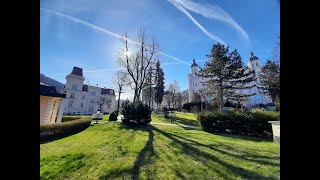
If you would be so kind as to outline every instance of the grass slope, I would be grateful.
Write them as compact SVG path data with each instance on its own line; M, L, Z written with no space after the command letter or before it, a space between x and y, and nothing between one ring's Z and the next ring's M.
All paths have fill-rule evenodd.
M40 175L41 179L239 179L250 178L259 179L264 178L279 179L280 169L280 145L272 142L260 139L240 136L222 135L213 135L200 130L187 130L180 127L155 125L142 128L128 128L118 123L114 122L112 123L95 125L77 134L58 140L48 143L40 145Z
M175 120L172 121L172 123L178 124L182 124L184 125L200 127L200 123L196 120L196 116L194 114L190 113L185 113L177 112L175 113L176 117ZM157 115L154 112L152 115L152 122L163 123L171 123L171 119L164 118L163 112Z

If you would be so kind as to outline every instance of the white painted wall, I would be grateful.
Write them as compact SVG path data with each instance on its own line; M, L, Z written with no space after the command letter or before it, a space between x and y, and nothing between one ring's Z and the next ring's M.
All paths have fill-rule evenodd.
M94 86L88 86L88 91L82 91L82 90L84 79L83 77L72 74L70 74L65 78L67 79L64 90L66 93L66 100L64 103L63 114L91 114L95 112L96 112L99 107L97 103L100 99L101 96L104 96L108 98L112 101L110 107L108 106L104 106L102 110L102 112L107 113L111 113L114 109L115 97L117 96L109 94L101 95L101 90L102 88ZM72 89L73 84L74 85L78 85L77 90ZM70 101L73 101L72 106L68 106ZM74 97L71 97L71 94L74 94ZM91 93L95 92L95 95ZM80 105L83 103L83 106ZM88 111L91 110L92 108L92 111Z

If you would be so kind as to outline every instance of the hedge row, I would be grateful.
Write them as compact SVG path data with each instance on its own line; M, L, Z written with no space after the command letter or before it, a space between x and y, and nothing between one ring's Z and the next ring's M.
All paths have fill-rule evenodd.
M207 113L200 113L197 117L204 131L212 133L215 132L229 133L236 134L252 136L264 137L268 138L272 137L272 126L268 121L280 121L280 113L274 112L257 110L252 112L248 111L218 111Z
M63 116L61 122L65 122L70 121L81 119L81 117L77 116Z
M82 131L89 127L91 123L91 119L78 119L80 120L75 120L67 122L50 124L46 124L40 125L40 143L48 141L65 137Z

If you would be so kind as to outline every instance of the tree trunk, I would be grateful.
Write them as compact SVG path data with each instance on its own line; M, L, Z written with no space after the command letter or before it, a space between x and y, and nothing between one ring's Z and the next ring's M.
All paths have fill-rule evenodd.
M221 80L220 81L220 85L219 83L220 87L220 110L223 110L224 103L223 102L223 84Z
M121 92L122 88L120 86L119 91L118 101L117 110L117 116L118 116L120 105L120 100Z
M152 87L150 82L150 87L149 100L149 107L151 107L151 103L152 95L152 91L151 93Z

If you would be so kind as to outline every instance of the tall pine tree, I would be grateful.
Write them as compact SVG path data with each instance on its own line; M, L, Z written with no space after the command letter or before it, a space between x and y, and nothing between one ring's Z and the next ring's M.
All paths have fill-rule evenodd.
M252 88L254 86L252 82L255 81L254 72L249 70L248 68L243 65L242 61L240 56L236 50L229 52L229 48L219 43L212 47L210 55L208 55L209 59L205 64L204 68L200 70L200 71L197 75L201 77L205 77L207 81L201 82L209 87L210 87L210 91L214 98L218 100L220 110L223 110L223 105L226 100L237 101L244 100L246 97L254 95L254 94L241 93L241 90Z
M266 94L270 96L274 103L276 98L280 98L280 66L277 62L268 60L266 64L262 67L260 75L260 82L258 88L260 93Z
M160 66L160 64L159 59L156 64L156 74L155 78L156 86L154 95L155 95L155 101L157 104L158 109L160 107L158 106L162 103L164 94L164 74L163 70Z

